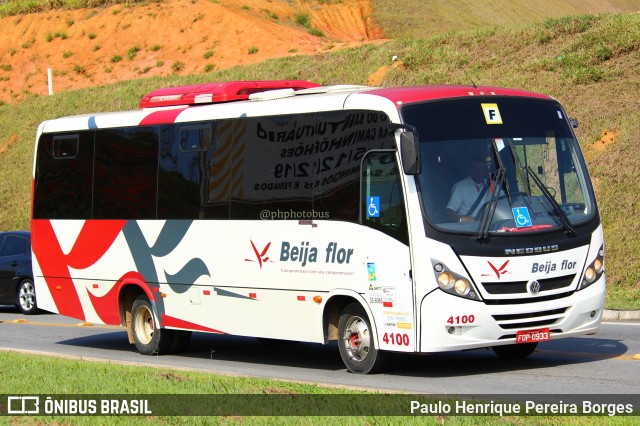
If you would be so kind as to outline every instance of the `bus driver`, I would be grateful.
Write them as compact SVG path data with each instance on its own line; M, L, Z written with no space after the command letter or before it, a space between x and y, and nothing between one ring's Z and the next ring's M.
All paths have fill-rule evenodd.
M465 222L474 220L480 209L491 198L491 191L489 190L489 181L486 175L487 166L484 160L477 158L472 160L468 176L454 184L451 192L451 196L447 204L447 215L451 221Z

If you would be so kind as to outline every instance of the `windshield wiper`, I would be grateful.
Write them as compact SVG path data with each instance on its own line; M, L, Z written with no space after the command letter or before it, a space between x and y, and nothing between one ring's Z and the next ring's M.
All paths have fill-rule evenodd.
M505 168L495 139L493 139L491 145L493 149L493 153L497 164L496 185L495 191L493 193L490 200L484 210L480 220L480 226L478 232L475 234L474 239L480 241L488 236L488 230L497 206L498 200L504 184L505 188L505 191L511 205L511 199L508 182L505 178L506 174Z
M488 234L489 226L493 218L503 186L505 182L505 169L501 167L497 169L496 180L496 185L490 200L484 210L480 220L480 226L478 231L473 238L478 241L487 238Z
M550 193L544 184L528 165L525 169L534 182L539 188L544 196L551 204L556 211L557 211L566 234L574 234L575 232L574 228L572 227L566 214L562 209L560 205L556 200Z
M516 165L516 172L519 179L525 183L526 193L529 199L531 198L531 193L530 184L527 173L524 166L522 164L515 148L511 141L508 139L505 140L510 149L513 158Z
M502 170L503 180L506 176L506 170L500 154L500 150L498 149L496 139L492 139L492 147L493 149L498 171ZM512 202L510 192L509 181L505 179L504 185L505 183L505 192L509 200L510 205Z

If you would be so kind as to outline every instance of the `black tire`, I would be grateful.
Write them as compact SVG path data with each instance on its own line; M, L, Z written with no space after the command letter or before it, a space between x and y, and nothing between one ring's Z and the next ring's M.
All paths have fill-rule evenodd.
M33 281L30 279L25 279L18 285L17 294L17 305L21 312L26 315L31 315L37 312L37 304L36 300L35 287Z
M138 352L144 355L163 355L169 353L176 342L174 342L175 335L173 330L158 328L155 320L156 316L154 312L153 308L146 295L139 295L132 305L131 320L132 333L135 345Z
M358 303L353 303L345 307L340 316L338 326L339 336L339 340L338 344L341 357L345 365L350 372L363 374L380 372L384 365L384 354L376 348L370 321L363 307Z
M491 348L499 357L507 359L519 359L524 358L532 354L535 350L537 346L537 343L525 343L521 344L515 344L500 346L495 346Z

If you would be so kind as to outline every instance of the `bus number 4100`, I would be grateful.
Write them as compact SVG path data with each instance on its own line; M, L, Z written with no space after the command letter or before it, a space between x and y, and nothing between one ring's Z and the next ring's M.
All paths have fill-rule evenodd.
M461 316L454 316L456 317L451 316L447 321L448 324L469 324L474 323L475 319L474 315L465 315Z
M382 340L385 344L409 346L409 337L407 334L395 333L385 333Z

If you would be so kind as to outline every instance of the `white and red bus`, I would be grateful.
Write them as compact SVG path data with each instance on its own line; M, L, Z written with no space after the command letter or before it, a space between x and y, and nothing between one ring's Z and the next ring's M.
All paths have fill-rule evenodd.
M322 86L304 81L242 81L160 89L142 98L139 110L74 116L45 121L38 127L33 174L32 245L38 307L82 320L126 327L130 342L143 354L167 353L185 348L193 331L321 343L336 341L347 369L364 373L380 370L387 352L423 353L489 347L502 357L524 357L533 352L538 342L596 332L600 325L605 294L603 232L591 182L573 128L576 124L552 96L498 87L444 86L377 88L358 86ZM452 187L468 176L470 163L479 159L484 187L468 212L450 212Z

